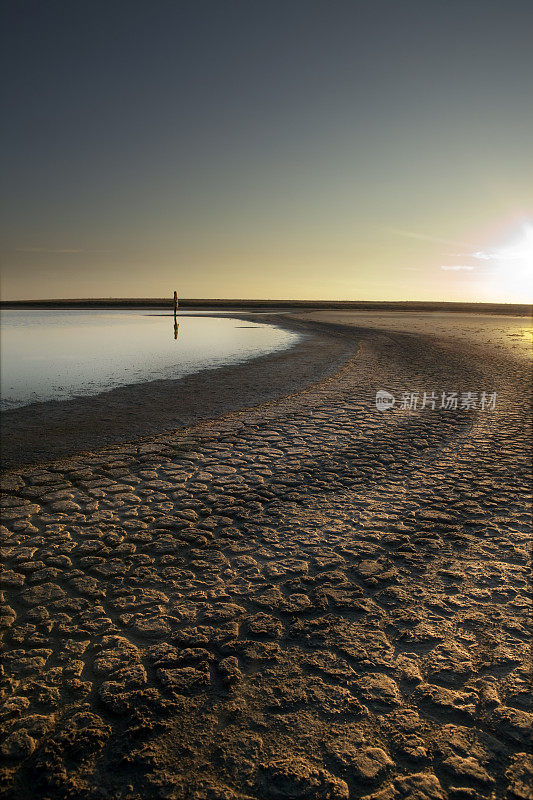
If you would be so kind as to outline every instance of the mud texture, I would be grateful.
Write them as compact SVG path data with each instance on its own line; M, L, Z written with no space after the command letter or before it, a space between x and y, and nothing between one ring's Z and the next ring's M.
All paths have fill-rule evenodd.
M513 349L513 328L500 320L475 335L447 336L358 325L352 327L353 357L335 374L287 398L174 433L4 475L2 503L2 608L1 791L5 798L75 798L95 800L295 798L325 800L366 797L375 800L501 798L526 800L531 786L528 597L530 399L529 368L521 350ZM376 410L374 399L377 390L498 392L496 410Z

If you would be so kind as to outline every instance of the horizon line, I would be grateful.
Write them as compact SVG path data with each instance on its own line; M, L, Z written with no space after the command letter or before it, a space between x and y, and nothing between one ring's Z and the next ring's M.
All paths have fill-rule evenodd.
M533 303L529 301L520 302L498 301L446 300L409 300L405 299L395 300L350 300L336 299L330 300L283 298L213 298L178 298L180 304L255 305L312 306L316 305L325 306L334 304L358 306L365 305L404 305L451 306L455 305L476 306L533 307ZM160 297L88 297L13 299L0 299L0 307L21 304L33 305L38 304L100 304L107 303L120 305L125 304L140 303L144 305L152 303L173 305L173 299L171 295Z

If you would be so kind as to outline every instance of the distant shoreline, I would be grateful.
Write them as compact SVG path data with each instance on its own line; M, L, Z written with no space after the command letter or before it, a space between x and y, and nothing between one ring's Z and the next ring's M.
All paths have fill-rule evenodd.
M532 304L418 301L332 301L284 300L215 299L179 299L179 309L238 309L242 311L257 309L269 310L314 309L318 310L331 309L389 311L403 311L501 314L527 316L532 314L533 308ZM0 309L116 308L173 308L173 299L169 298L123 298L22 300L0 301Z

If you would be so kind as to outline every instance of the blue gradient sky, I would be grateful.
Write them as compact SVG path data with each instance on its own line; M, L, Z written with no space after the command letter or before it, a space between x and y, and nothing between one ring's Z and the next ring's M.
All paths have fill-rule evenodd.
M221 297L341 299L525 300L527 291L522 272L528 257L504 262L498 256L502 247L520 249L533 209L533 164L532 153L533 3L529 0L283 0L172 0L94 0L90 2L6 0L2 5L3 142L2 289L3 299L59 297L158 296Z

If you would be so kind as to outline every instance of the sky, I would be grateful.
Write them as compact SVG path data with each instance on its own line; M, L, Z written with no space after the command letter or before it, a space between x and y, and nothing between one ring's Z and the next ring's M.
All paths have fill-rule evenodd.
M533 0L89 0L2 0L2 142L1 298L159 297L230 298L380 300L448 300L522 302L533 300L528 276L533 270Z

